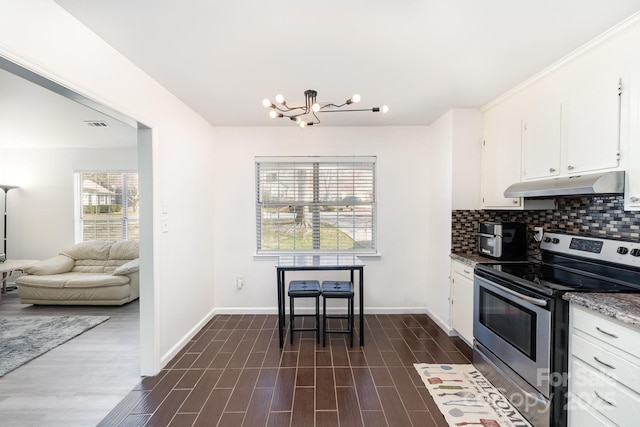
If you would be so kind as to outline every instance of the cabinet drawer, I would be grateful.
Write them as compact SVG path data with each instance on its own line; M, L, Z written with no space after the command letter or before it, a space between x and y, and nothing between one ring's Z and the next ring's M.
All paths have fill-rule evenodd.
M571 372L569 388L571 397L581 399L591 410L597 412L620 426L637 426L637 421L640 417L640 395L628 389L594 369L577 358L571 358L569 372Z
M640 354L640 330L626 326L615 320L601 315L590 310L586 310L580 307L574 307L572 321L573 327L601 340L631 355L635 355Z
M576 396L571 395L569 398L568 415L569 427L610 427L612 423L596 411L591 408L584 402Z
M581 332L574 332L571 338L571 355L579 358L597 370L606 374L615 380L625 385L636 392L640 393L640 366L611 352L606 344L595 343L593 339L588 336L583 337Z
M468 278L468 279L473 280L473 275L474 267L459 261L453 261L452 264L452 269L453 273L457 273Z

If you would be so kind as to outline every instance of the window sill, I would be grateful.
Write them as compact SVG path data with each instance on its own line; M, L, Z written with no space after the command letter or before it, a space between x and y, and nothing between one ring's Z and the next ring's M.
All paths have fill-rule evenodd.
M356 256L360 258L367 259L378 259L382 257L382 254L378 252L374 253L328 253L330 252L322 253L308 253L310 252L303 253L285 252L280 254L270 253L254 253L253 257L254 261L266 261L277 260L281 256L298 256L321 255L333 256L340 255L351 255Z

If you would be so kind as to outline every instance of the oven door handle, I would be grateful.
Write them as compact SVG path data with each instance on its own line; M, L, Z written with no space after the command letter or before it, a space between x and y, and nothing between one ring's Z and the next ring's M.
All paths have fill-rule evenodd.
M503 291L535 305L542 307L547 307L547 301L543 299L536 298L525 295L503 286L490 281L491 286L493 286Z

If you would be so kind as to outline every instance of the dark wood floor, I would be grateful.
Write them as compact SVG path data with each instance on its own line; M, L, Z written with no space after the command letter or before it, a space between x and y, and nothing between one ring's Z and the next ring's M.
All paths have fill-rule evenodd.
M349 348L347 335L327 335L327 346L317 345L312 332L296 333L293 346L287 339L284 350L278 347L277 317L268 315L217 315L157 376L144 378L100 424L106 426L303 426L307 427L354 426L374 427L379 426L443 426L447 425L415 370L412 363L470 363L471 349L457 337L448 337L426 314L410 315L366 315L365 347L358 347L357 330L353 348Z

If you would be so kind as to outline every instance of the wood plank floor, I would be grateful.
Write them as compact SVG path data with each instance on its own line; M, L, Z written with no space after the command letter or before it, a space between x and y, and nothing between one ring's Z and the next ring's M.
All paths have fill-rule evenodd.
M0 303L0 315L4 317L28 315L107 315L111 318L103 323L20 367L0 378L0 425L4 427L12 426L83 427L95 426L140 382L139 317L139 306L137 301L120 307L109 307L37 306L20 304L16 290L3 294Z
M312 427L353 426L374 427L378 426L409 427L447 425L415 370L412 363L470 363L471 349L457 337L449 337L425 315L366 315L366 339L364 348L356 345L351 348L345 335L330 335L326 347L316 344L313 332L296 333L293 346L287 341L283 350L278 347L277 317L269 315L221 315L214 317L174 359L157 376L144 378L101 422L101 426L297 426Z

